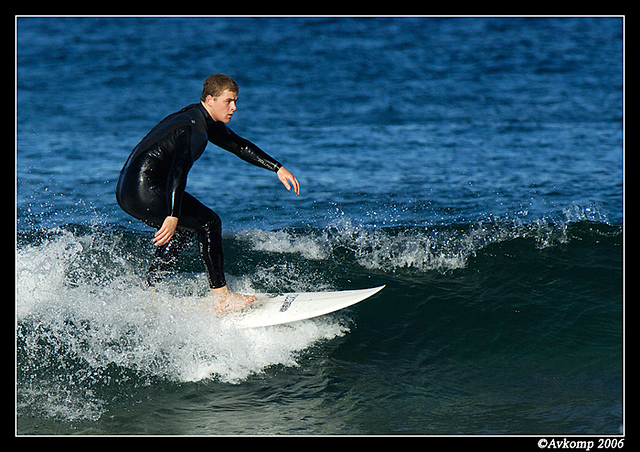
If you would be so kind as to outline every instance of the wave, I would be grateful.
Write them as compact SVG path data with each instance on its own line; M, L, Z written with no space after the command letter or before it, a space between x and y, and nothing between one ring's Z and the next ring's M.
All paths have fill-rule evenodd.
M184 383L209 380L237 384L274 366L297 366L305 350L348 333L353 323L348 311L294 324L260 329L234 330L227 328L216 313L191 312L178 302L181 297L206 294L206 280L195 246L185 251L176 268L176 273L160 285L158 293L145 291L142 286L152 249L148 235L137 232L114 230L108 227L71 224L59 228L21 232L17 239L16 272L18 379L18 413L68 420L100 419L113 397L108 389L116 385L137 388L163 381ZM380 227L344 221L322 228L293 228L270 231L248 229L224 236L230 287L238 291L253 292L337 290L387 284L391 287L404 277L420 279L431 273L443 276L479 266L478 256L490 257L499 248L499 255L522 254L522 261L539 251L601 240L614 248L621 245L622 228L568 213L564 221L538 220L529 223L491 218L467 224ZM580 258L582 250L577 250L570 259ZM525 245L528 254L520 253Z
M346 321L331 316L315 321L300 322L290 326L243 330L229 329L215 312L192 312L176 301L179 297L204 293L206 285L204 275L180 275L161 285L157 293L142 290L141 283L145 259L138 256L143 238L114 232L77 230L73 231L61 229L31 234L30 243L19 246L16 257L17 339L18 363L18 413L67 420L98 419L105 412L108 398L99 396L105 387L119 385L137 388L158 381L193 382L209 379L235 384L274 365L297 366L297 354L317 343L344 335L349 329Z
M313 261L334 261L344 259L346 255L352 256L358 266L366 269L387 272L404 270L448 272L466 267L470 258L489 245L520 239L532 240L539 249L569 242L575 225L586 223L607 234L621 233L621 228L609 224L605 216L593 207L573 206L562 211L561 216L540 218L527 221L526 216L515 216L511 218L489 217L478 221L431 226L399 226L379 227L346 220L335 221L326 228L283 229L272 231L249 229L236 234L235 239L247 242L251 251L289 254Z

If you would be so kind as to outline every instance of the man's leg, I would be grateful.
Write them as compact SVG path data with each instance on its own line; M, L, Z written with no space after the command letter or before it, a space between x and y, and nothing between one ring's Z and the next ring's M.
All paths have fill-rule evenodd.
M188 193L184 193L182 202L181 215L177 227L182 227L197 233L201 258L205 266L216 309L223 311L246 305L256 300L254 296L236 294L229 291L227 287L224 272L224 255L222 241L222 226L220 218L214 211L205 206Z
M174 266L178 256L186 247L192 235L189 231L178 229L167 245L155 247L154 256L152 262L148 271L147 282L150 287L161 281L172 268Z

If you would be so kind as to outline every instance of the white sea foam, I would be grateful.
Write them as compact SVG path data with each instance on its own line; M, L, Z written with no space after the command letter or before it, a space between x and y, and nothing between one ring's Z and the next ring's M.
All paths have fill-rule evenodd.
M249 229L242 232L241 235L249 239L252 243L255 250L282 253L293 253L298 254L307 259L314 260L318 260L327 259L330 255L330 250L324 242L316 237L304 235L296 235L287 230L269 231L265 231L257 229Z
M469 259L475 256L477 252L489 245L522 238L535 240L540 248L566 242L569 224L579 221L608 221L595 205L584 206L575 205L564 210L555 217L530 218L526 212L521 212L502 218L490 217L467 224L423 227L405 226L382 228L342 218L334 220L327 228L301 231L289 230L266 231L253 229L244 231L236 237L250 243L253 250L277 253L290 253L312 261L331 259L345 252L352 254L358 265L371 270L394 271L401 269L446 272L466 267ZM293 278L287 278L286 271L272 266L269 271L280 278L295 280L299 273L296 268ZM268 275L261 275L261 279L268 279Z
M209 379L230 383L237 383L273 365L296 366L300 352L321 341L344 335L349 329L335 317L299 322L293 325L241 330L227 326L213 309L194 308L181 301L206 285L202 274L188 281L173 280L156 292L145 291L139 286L140 280L126 255L116 246L105 248L103 237L74 235L69 232L60 232L42 243L23 246L16 253L16 272L17 332L19 340L19 406L39 405L36 410L42 414L70 419L99 417L104 403L93 391L95 384L108 384L114 378L114 367L126 374L133 372L141 380L153 378L182 382L192 382Z

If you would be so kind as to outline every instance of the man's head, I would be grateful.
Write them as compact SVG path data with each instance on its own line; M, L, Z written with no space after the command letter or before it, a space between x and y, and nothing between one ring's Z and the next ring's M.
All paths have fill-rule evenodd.
M219 97L225 90L229 90L237 95L239 92L239 88L236 82L230 77L224 74L213 74L205 79L201 96L201 101L205 102L207 97L209 95L215 98Z
M228 123L236 109L236 102L238 98L239 87L235 81L229 76L222 74L215 74L208 77L205 81L203 87L203 91L200 99L212 118L216 121Z

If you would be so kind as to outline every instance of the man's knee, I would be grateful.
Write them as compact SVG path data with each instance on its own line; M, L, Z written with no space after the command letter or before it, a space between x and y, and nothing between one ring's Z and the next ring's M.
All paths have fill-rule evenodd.
M207 214L204 220L204 225L203 227L212 231L216 231L221 230L222 226L222 222L220 217L213 210L209 209L208 210Z

